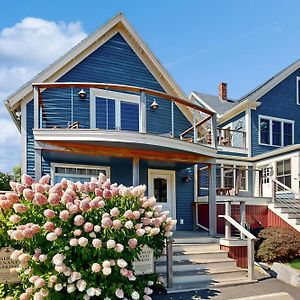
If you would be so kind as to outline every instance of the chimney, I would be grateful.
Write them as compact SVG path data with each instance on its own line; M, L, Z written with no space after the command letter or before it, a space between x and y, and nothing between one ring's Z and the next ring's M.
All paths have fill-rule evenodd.
M219 99L223 101L227 101L227 83L225 83L221 82L218 87L219 89Z

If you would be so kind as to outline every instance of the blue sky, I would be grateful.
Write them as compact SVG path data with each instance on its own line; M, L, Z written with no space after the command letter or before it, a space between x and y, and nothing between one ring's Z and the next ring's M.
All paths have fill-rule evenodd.
M216 1L183 0L115 1L87 0L83 1L33 0L21 1L17 0L1 1L0 36L0 100L4 100L6 96L55 59L118 12L122 11L138 32L169 71L177 82L188 95L192 89L217 95L217 86L220 81L227 81L229 97L237 99L300 57L300 30L299 21L300 1L285 0L243 1L236 0ZM1 104L0 111L0 171L7 172L20 161L20 145L17 133L9 119L8 115ZM10 142L9 148L6 142Z

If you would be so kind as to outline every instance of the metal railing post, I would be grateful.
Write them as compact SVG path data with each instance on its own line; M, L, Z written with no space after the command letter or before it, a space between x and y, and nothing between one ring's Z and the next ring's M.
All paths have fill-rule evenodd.
M249 237L247 240L247 250L248 268L248 278L251 282L252 281L255 279L254 276L254 246L255 240L251 240Z
M240 204L240 223L242 227L245 227L246 217L246 205L244 201L241 201ZM243 239L245 239L245 235L241 232L240 234L240 238Z
M230 221L229 223L226 219L225 224L225 239L230 239L231 237L231 226ZM225 204L225 215L232 217L231 216L231 203L230 201L226 201Z
M167 277L167 288L172 288L173 286L173 244L174 240L173 237L169 237L171 238L167 238L166 243L166 257L167 261L166 265L167 269L166 271Z
M276 195L275 187L275 183L271 178L271 182L272 188L271 186L272 190L272 201L274 204L275 200L275 193Z

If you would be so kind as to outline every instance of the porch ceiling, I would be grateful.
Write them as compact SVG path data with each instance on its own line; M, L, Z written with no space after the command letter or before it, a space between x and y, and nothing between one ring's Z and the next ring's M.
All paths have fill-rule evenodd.
M212 148L175 139L154 135L145 134L133 132L89 130L66 130L44 129L34 130L34 136L42 150L69 153L102 156L121 157L125 158L134 157L147 160L180 162L193 163L208 162L215 157L216 151Z

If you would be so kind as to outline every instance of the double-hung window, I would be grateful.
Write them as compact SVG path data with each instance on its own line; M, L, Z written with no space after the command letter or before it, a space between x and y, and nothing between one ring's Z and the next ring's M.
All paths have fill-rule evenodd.
M290 159L286 159L288 160L278 161L277 164L276 168L277 172L277 180L289 187L291 187L291 161Z
M266 116L259 116L259 144L263 145L267 145L279 147L283 146L292 145L294 142L294 121L277 118Z

